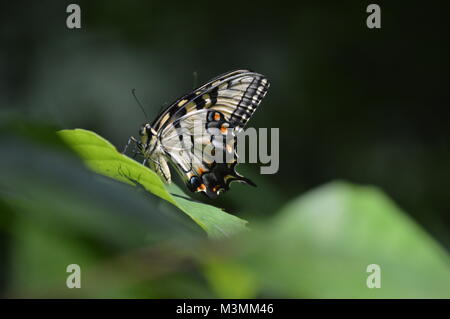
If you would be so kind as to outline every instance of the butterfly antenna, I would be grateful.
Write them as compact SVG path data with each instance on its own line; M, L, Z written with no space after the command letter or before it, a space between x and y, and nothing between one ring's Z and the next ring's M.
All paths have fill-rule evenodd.
M197 71L194 71L193 74L193 88L194 90L197 86L198 80L198 75Z
M145 117L148 122L149 120L148 116L144 108L137 97L135 93L136 89L134 87L132 90L132 94L135 100L143 112Z

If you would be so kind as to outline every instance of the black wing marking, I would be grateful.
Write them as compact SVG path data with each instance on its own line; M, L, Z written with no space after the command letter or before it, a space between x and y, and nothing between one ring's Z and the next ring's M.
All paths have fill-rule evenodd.
M237 127L233 127L231 122L227 121L222 113L213 109L204 109L187 114L166 128L161 138L161 144L167 156L177 169L191 191L202 191L208 196L214 198L221 192L227 191L231 182L236 181L256 186L252 181L238 174L235 169L237 162L236 141Z

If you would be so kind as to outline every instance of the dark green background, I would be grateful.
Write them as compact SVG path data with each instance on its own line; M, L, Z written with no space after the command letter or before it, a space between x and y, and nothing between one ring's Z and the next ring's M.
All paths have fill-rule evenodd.
M130 135L137 135L138 128L145 120L130 92L133 87L152 119L162 107L193 88L193 71L198 74L198 84L221 73L238 68L249 68L267 76L272 87L248 125L256 127L280 128L280 171L274 175L259 175L258 164L246 164L238 169L259 184L256 189L243 185L233 185L232 190L213 203L250 221L269 216L290 199L314 187L336 179L378 186L446 247L450 246L449 220L450 156L448 108L449 44L447 31L449 9L447 2L377 1L382 10L382 29L369 30L365 23L369 1L301 2L260 1L256 2L201 1L191 2L160 1L77 1L82 11L82 29L69 31L65 26L67 1L7 1L1 3L0 100L2 122L18 119L50 124L60 128L83 128L95 131L121 149Z

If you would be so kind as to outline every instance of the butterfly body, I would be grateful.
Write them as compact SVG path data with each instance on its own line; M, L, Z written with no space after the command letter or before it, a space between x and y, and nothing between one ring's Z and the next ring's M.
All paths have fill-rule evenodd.
M269 86L267 79L260 74L246 70L235 70L219 76L180 98L172 104L158 116L152 124L147 123L142 126L139 132L140 140L131 137L130 140L136 143L139 152L144 156L144 164L149 164L166 182L171 183L171 175L168 162L174 166L186 182L187 187L192 191L205 193L208 197L215 197L221 192L228 190L230 182L237 181L255 185L250 180L238 174L235 170L237 163L236 136L243 128L265 95Z

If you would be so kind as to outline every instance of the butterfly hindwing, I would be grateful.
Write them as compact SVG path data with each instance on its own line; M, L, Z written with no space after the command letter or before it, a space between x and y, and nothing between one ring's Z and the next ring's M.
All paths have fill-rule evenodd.
M228 190L229 186L232 181L239 181L254 185L251 181L241 176L234 170L237 163L236 144L236 135L237 129L224 119L224 115L217 111L205 109L177 120L173 126L167 126L165 133L161 138L162 147L166 150L167 155L180 173L185 178L188 188L194 191L203 191L210 197L215 197L219 192Z

